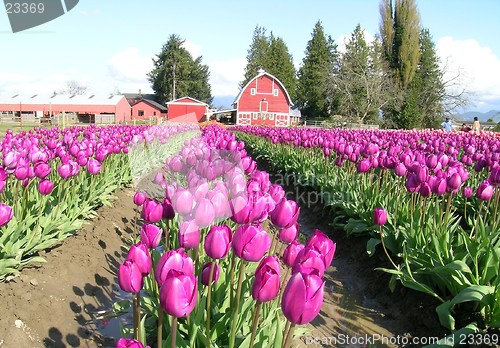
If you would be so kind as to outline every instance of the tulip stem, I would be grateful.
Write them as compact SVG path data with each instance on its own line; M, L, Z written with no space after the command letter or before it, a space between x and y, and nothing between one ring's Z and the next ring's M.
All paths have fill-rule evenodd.
M139 339L139 333L140 313L140 294L141 293L137 292L133 294L133 309L134 329L134 339Z
M391 263L395 269L399 269L398 268L390 256L386 248L383 236L382 230L382 226L379 226L380 236L382 246L385 253Z
M163 310L160 305L159 312L157 326L157 347L163 347L162 337L163 325Z
M234 252L232 255L231 263L230 278L230 305L233 305L234 295L234 270L236 261Z
M216 260L214 260L211 265L209 276L208 288L207 301L207 309L206 330L206 334L208 338L209 344L209 348L211 345L210 323L211 315L211 302L212 284L213 278L216 262Z
M253 316L252 331L251 338L249 347L253 347L255 338L257 325L260 313L261 308L262 306L262 302L258 301L257 301L255 306L254 317Z
M295 328L295 324L293 323L292 322L289 328L287 335L286 333L286 338L283 345L283 348L287 348L290 347L293 339L293 333Z
M178 319L177 317L173 317L171 332L171 348L176 348L176 344L177 326Z
M240 302L240 298L242 286L243 278L245 271L245 261L241 259L241 266L240 264L238 283L237 287L237 291L235 301L235 305L233 309L233 315L231 327L230 339L229 344L229 348L234 348L236 329Z
M165 234L165 249L167 252L170 248L169 246L170 240L170 236L168 222L165 225L165 230L164 228Z

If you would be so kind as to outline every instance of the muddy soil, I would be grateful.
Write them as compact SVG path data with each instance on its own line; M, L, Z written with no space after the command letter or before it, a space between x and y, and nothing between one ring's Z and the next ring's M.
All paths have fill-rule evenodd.
M128 189L118 192L113 207L103 207L98 210L98 217L89 223L77 234L45 254L46 263L24 269L20 276L0 285L0 348L74 347L113 347L115 339L119 334L117 319L100 318L101 311L109 310L113 302L121 296L116 281L116 270L127 252L123 245L129 245L135 213L132 201L133 191ZM373 269L385 263L385 259L377 256L370 258L365 253L366 240L346 238L341 232L335 232L328 224L330 218L323 214L322 206L316 205L311 207L303 206L299 222L302 232L309 234L318 228L330 235L337 244L337 252L333 263L326 275L325 301L321 313L311 325L311 335L305 337L298 345L312 347L379 347L396 346L387 340L399 337L443 337L444 333L439 327L434 310L436 303L428 297L399 288L393 294L387 289L388 276ZM385 337L386 341L377 341L372 344L364 344L360 337Z

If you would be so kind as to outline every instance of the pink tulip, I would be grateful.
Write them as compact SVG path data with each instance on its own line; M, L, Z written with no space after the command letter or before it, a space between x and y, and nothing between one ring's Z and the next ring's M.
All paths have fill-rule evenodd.
M162 235L162 231L158 226L151 224L145 224L141 227L140 236L141 242L148 247L148 248L153 249L159 246L161 239Z
M194 274L194 265L193 260L189 257L187 255L182 248L175 250L170 250L163 254L160 258L155 268L155 279L161 286L167 277L168 273L171 269L187 274Z
M280 286L280 276L281 272L280 263L276 256L267 256L261 260L255 272L255 278L252 287L252 296L254 300L261 302L267 302L274 299L278 294Z
M297 257L300 252L305 248L305 244L300 244L297 240L293 240L285 249L283 255L283 261L287 266L292 267L295 263Z
M288 244L290 243L297 238L299 230L298 224L296 223L287 228L281 229L280 229L278 237L282 242Z
M61 177L61 178L66 179L72 176L72 168L70 164L63 164L58 168L58 172Z
M306 246L297 256L294 263L292 267L292 274L299 272L305 274L315 274L321 277L323 276L327 267L323 256L319 251L313 248Z
M491 200L492 197L494 192L494 188L489 182L485 180L479 186L476 191L476 197L482 200L487 201Z
M11 207L10 206L3 203L0 203L0 227L7 225L13 217L13 211Z
M226 225L219 226L212 226L205 238L204 247L206 254L210 257L214 259L218 259L223 258L228 254L232 239L232 233L230 228Z
M145 193L141 192L136 192L134 195L133 200L134 204L138 206L144 205L143 204L146 200L147 196Z
M47 163L41 162L39 162L34 165L34 172L37 177L41 179L43 179L47 177L51 172L51 168Z
M233 236L232 245L233 250L236 256L244 260L251 261L259 261L268 251L271 245L271 241L267 232L259 225L256 226L252 225L242 225L237 228Z
M214 222L215 218L215 211L213 206L210 200L206 198L201 198L197 203L194 209L194 217L196 224L200 227L205 227L210 226Z
M120 338L117 342L116 347L117 348L151 348L148 346L144 347L144 346L140 341L133 339Z
M119 267L118 276L118 280L120 288L124 291L130 293L136 293L140 291L143 286L143 277L141 271L137 265L131 260L127 260Z
M324 287L324 283L320 277L316 275L304 275L300 273L294 273L288 282L283 293L281 307L284 315L291 323L298 324L305 324L310 322L317 316L321 309L323 303Z
M0 193L4 191L6 185L6 181L4 180L0 180Z
M496 165L492 170L490 174L489 181L490 181L492 185L497 186L497 187L500 186L500 165Z
M208 262L203 265L202 271L201 282L204 286L208 286L210 278L210 273L213 262ZM220 268L219 266L216 262L214 265L214 269L212 277L212 284L214 284L218 281L220 274Z
M473 189L470 187L464 187L462 190L462 195L466 198L470 198L473 194Z
M159 222L162 218L163 212L163 208L161 204L153 200L149 199L147 199L144 203L142 209L141 215L144 220L148 223L154 223Z
M194 203L194 199L193 195L189 191L182 188L178 188L174 194L172 201L174 209L176 212L182 215L187 215L191 213L193 208Z
M43 195L49 195L52 191L54 187L54 183L51 181L47 179L45 179L39 182L38 187L39 192Z
M248 200L247 196L239 195L235 197L230 201L230 206L232 214L231 219L235 222L239 224L246 224L250 222L250 214L252 207Z
M195 306L197 301L197 280L195 276L191 274L186 274L173 270L171 270L167 276L164 283L162 285L160 291L160 305L168 314L178 318L187 316L191 313Z
M281 228L285 228L289 227L294 224L297 220L300 212L300 209L296 202L292 200L286 200L284 197L276 206L272 212L270 216L271 217L271 221L276 227Z
M188 220L180 223L178 232L179 244L182 247L188 249L195 248L199 245L201 237L199 227L194 220Z

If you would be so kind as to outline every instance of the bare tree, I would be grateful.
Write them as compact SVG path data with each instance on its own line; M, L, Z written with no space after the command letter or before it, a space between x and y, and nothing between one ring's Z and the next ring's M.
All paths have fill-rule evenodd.
M81 95L87 93L89 89L88 86L82 85L77 81L75 80L69 80L68 82L67 80L65 87L59 91L58 90L58 94Z

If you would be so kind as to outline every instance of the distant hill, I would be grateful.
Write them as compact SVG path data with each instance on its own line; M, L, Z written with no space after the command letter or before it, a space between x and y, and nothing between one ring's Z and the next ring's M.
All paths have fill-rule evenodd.
M495 123L496 123L500 122L500 111L498 110L491 110L489 111L484 113L472 111L467 112L460 114L454 115L454 118L459 119L461 119L467 121L472 121L474 117L478 117L479 121L485 122L489 119L492 118Z
M233 107L232 103L234 102L235 98L235 96L214 96L212 103L213 106L216 107L220 107L224 109L232 109Z

